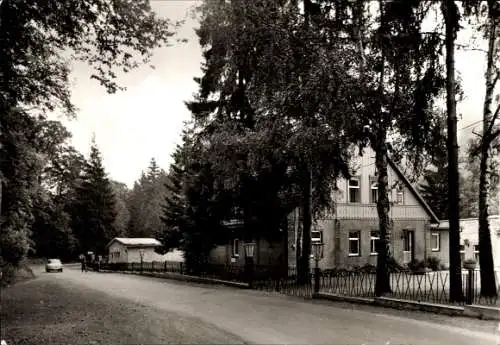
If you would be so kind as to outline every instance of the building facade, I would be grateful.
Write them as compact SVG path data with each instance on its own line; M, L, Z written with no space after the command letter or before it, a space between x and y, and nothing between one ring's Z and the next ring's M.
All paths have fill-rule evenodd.
M318 262L321 269L338 268L350 268L367 264L376 265L377 257L376 242L379 238L379 223L376 205L378 194L375 164L375 153L371 150L365 150L364 155L353 162L353 168L356 173L350 180L341 179L337 182L338 190L333 192L334 209L316 221L312 231L312 238L319 238L323 240L324 246L324 257ZM392 222L391 243L391 253L397 262L401 264L407 264L413 260L423 260L429 256L442 254L447 256L447 247L437 231L431 231L431 224L438 224L439 220L401 171L393 162L389 162L388 169L389 198L391 203L390 212L390 218ZM294 265L296 261L297 235L300 231L301 221L300 209L296 209L289 218L289 223L294 225L288 229L288 260L289 264Z
M210 262L217 264L222 264L238 266L243 266L245 263L245 255L244 240L242 234L243 223L240 221L235 221L227 225L233 229L232 234L225 244L219 245L210 252ZM264 238L259 238L255 239L256 246L253 260L256 265L269 266L279 265L288 266L286 251L287 247L286 238L286 231L283 230L281 238L271 240Z
M338 190L332 192L335 207L319 219L315 220L311 235L312 239L321 239L324 244L324 257L318 262L321 269L340 268L349 268L369 264L376 265L377 257L375 244L379 237L379 222L376 206L377 196L377 180L374 151L366 149L363 156L356 158L352 163L355 174L351 180L340 179L337 183ZM413 260L422 260L430 256L448 256L448 241L443 239L436 227L431 228L431 224L439 225L439 220L401 171L393 162L389 162L388 168L389 198L391 202L390 217L392 221L391 246L391 253L399 264L407 264ZM300 238L302 218L299 207L289 214L282 238L278 240L257 239L254 263L262 265L284 265L290 267L297 266L297 247L301 246ZM234 235L226 244L218 246L211 253L212 262L243 266L245 258L243 242L236 229ZM237 229L242 223L236 223L232 225Z
M462 261L466 259L475 259L479 266L480 265L479 258L479 223L477 218L460 219L460 249ZM494 265L496 271L500 271L500 215L494 215L489 217L490 233ZM439 229L443 236L442 237L447 239L449 231L449 222L446 220L440 222ZM449 256L447 255L441 258L446 265L449 265Z
M141 253L143 262L165 261L164 256L160 255L155 252L155 248L161 246L161 243L157 240L153 238L115 238L108 243L108 263L124 263L141 262Z

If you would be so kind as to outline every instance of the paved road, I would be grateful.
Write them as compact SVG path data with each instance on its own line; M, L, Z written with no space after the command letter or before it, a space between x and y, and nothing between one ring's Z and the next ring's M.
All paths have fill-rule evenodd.
M403 316L395 315L402 312L385 309L349 307L345 305L335 305L329 302L315 302L267 294L260 292L193 284L129 275L90 272L86 273L68 269L62 274L41 274L37 280L18 286L16 290L43 283L59 287L88 300L87 305L101 298L108 305L119 304L121 310L106 310L108 324L103 323L102 327L113 327L119 322L129 328L128 321L119 321L122 313L138 313L143 316L133 326L141 335L128 334L127 340L121 340L119 335L114 334L115 343L176 343L245 343L268 344L423 344L451 344L457 345L484 344L500 345L500 334L495 332L497 323L460 318L451 318L420 313L407 313ZM94 336L94 343L102 343ZM9 324L4 331L9 333Z

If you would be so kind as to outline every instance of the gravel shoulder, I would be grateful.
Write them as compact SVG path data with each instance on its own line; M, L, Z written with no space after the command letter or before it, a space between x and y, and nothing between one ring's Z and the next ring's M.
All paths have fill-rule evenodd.
M27 344L175 344L199 344L203 343L230 344L244 343L238 337L201 322L197 319L184 317L177 314L144 306L121 298L111 298L106 294L86 288L70 282L61 283L51 279L49 275L45 275L1 290L1 298L0 319L2 320L0 329L1 339L6 340L8 345Z

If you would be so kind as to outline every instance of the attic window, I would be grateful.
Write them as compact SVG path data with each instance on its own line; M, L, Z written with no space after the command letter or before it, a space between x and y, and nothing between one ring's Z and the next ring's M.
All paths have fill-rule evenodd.
M399 185L396 190L397 196L396 200L396 204L404 204L404 189L403 187Z

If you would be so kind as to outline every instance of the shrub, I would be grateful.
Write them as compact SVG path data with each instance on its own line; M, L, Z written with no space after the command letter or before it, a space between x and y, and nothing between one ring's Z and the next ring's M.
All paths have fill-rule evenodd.
M428 257L426 261L426 266L434 271L438 271L440 269L441 265L441 261L439 258L435 257Z
M425 261L416 259L414 260L413 260L408 264L408 268L412 271L418 271L422 270L426 268L426 264Z
M393 256L390 256L388 259L387 263L389 271L390 272L398 272L405 271L406 269L406 268L397 262Z
M2 273L2 277L0 280L0 286L4 287L10 285L26 280L36 277L33 272L27 265L23 264L19 265L14 265L9 263L2 266L0 269Z
M376 271L376 266L368 263L361 267L361 271L365 273L375 273Z
M467 259L466 259L462 262L467 263L476 263L476 260L471 258Z

